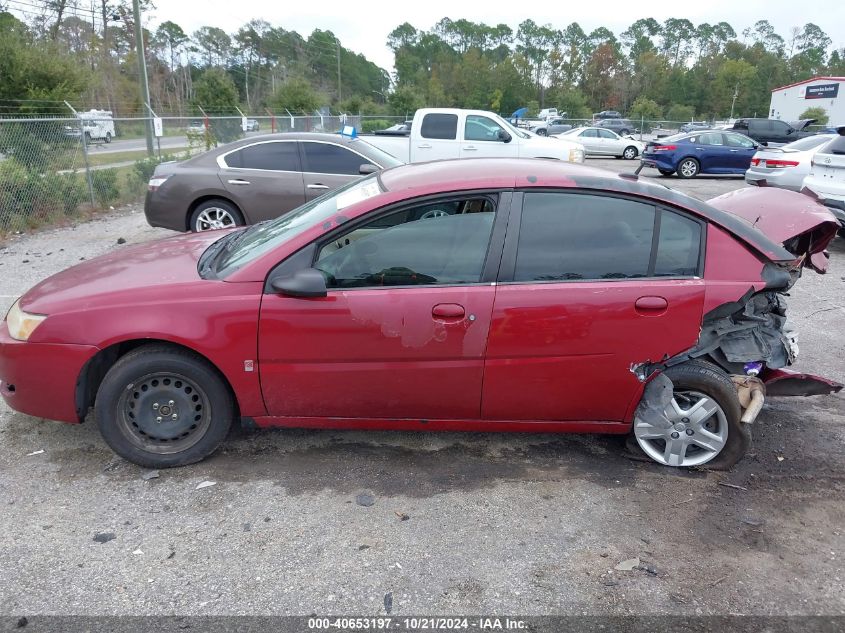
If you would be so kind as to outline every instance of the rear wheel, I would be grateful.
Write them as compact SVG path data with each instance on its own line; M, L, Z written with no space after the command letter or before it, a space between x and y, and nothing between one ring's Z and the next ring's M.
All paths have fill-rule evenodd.
M107 132L106 136L105 137L105 143L110 143L112 139L112 136L110 132Z
M698 161L693 158L684 158L678 166L677 171L678 176L682 178L692 178L698 175L700 167Z
M245 225L242 214L233 204L221 199L213 199L200 203L193 212L189 221L189 229L195 232L236 227Z
M536 135L537 134L540 136L547 136L548 134L547 130L541 128L536 131Z
M740 421L741 409L735 387L727 375L717 366L701 360L693 360L667 369L664 374L673 382L673 398L664 410L666 420L635 420L633 433L639 447L649 457L660 464L678 467L691 467L706 464L711 468L724 469L732 467L745 453L750 445L750 434Z
M95 404L95 416L100 431L107 444L120 456L143 467L162 468L185 465L199 461L211 454L226 437L234 416L234 403L230 390L217 371L202 358L187 350L161 345L150 345L136 349L118 360L106 375L98 391Z

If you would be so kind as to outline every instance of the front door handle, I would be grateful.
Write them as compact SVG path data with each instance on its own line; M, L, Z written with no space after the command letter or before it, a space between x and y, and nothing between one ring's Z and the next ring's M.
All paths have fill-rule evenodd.
M307 185L308 190L309 189L326 190L330 188L329 186L323 184L317 183L315 184L311 184Z
M635 309L640 313L653 315L664 312L668 307L668 302L664 297L656 296L645 296L638 298L635 302Z
M236 185L250 185L250 181L245 180L241 179L229 179L227 184Z
M418 148L423 149L429 149L433 146L430 144L420 144L419 143Z
M441 319L462 319L465 315L465 310L463 305L448 303L433 305L432 312L432 316Z
M740 150L736 149L731 149L730 152L732 153L736 153Z
M464 151L477 151L477 148L474 146L466 146L462 149L464 149Z

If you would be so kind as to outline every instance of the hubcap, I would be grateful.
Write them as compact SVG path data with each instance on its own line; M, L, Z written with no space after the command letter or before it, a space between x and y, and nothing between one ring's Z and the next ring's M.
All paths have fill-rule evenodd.
M624 153L624 157L629 160L634 158L636 155L636 151L630 148L627 148Z
M237 226L234 218L228 210L217 207L209 207L201 212L196 219L195 231L201 231L227 228Z
M169 454L183 451L197 443L205 434L211 422L211 407L206 393L193 381L181 375L172 373L149 374L126 386L118 403L118 422L123 433L133 444L146 451L161 454Z
M697 466L708 462L719 454L727 442L728 428L726 417L722 409L715 400L702 393L689 391L676 391L672 400L664 411L666 420L651 422L636 419L634 429L635 436L643 451L658 463L671 466Z
M685 161L681 166L681 171L684 176L690 177L696 174L697 168L695 163L691 161Z

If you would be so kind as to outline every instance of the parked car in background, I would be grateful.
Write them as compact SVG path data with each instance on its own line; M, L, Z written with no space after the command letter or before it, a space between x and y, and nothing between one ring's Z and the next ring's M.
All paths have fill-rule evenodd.
M688 122L680 126L679 132L683 133L687 133L708 130L714 129L712 125L705 122Z
M541 122L529 127L530 131L540 136L548 136L560 134L572 129L572 125L565 122L565 119L561 118L551 118L544 122Z
M244 131L253 132L259 132L260 128L258 120L254 119L247 119L246 130Z
M608 129L593 127L571 129L563 133L560 137L574 140L583 145L587 156L612 156L632 160L638 157L644 149L646 144L628 137L622 137Z
M496 114L489 111L448 108L424 108L416 111L409 136L404 138L379 135L359 135L360 138L394 156L403 162L414 163L459 158L478 158L491 157L514 158L548 158L571 162L584 162L583 147L579 144L554 137L542 137L515 127Z
M327 192L372 172L401 164L397 159L360 139L353 139L336 134L300 133L283 133L252 137L231 143L182 162L163 163L157 166L149 182L144 209L149 225L181 231L200 231L240 226L278 217Z
M623 136L628 134L637 133L639 130L630 119L614 118L609 118L597 121L594 125L594 127L609 129Z
M822 146L834 139L836 135L827 134L807 137L790 143L779 148L773 147L761 147L752 157L750 166L745 175L745 180L750 184L763 184L798 191L802 189L805 177L809 174L812 159Z
M546 120L550 118L556 118L561 116L558 112L558 108L545 108L539 111L537 118L540 120Z
M201 119L196 119L190 121L186 129L186 134L189 138L198 136L206 134L206 128L205 121Z
M597 121L605 119L618 119L623 117L620 112L613 110L606 110L604 111L593 114L593 120Z
M816 119L806 119L790 123L775 119L753 118L736 119L731 129L748 137L761 144L784 144L815 134L806 128L815 123Z
M675 173L682 178L691 178L701 174L744 174L751 164L751 160L758 147L757 143L743 135L731 132L712 131L689 134L679 134L648 143L642 155L642 166L658 169L661 174L667 176Z
M845 126L838 128L838 135L820 148L812 158L810 170L802 185L822 199L839 203L835 207L841 211L845 211L845 183Z
M80 423L91 408L104 441L121 457L147 468L173 467L203 460L222 443L237 416L257 426L419 430L585 432L627 435L652 461L672 467L730 467L747 452L752 426L768 395L816 395L840 390L843 385L786 370L799 351L785 327L786 294L806 269L825 271L824 251L838 228L834 217L812 197L772 188L746 188L704 203L661 186L578 165L531 159L448 160L389 169L306 204L287 216L243 229L176 237L135 245L75 266L36 285L13 304L0 330L0 393L10 408L36 417ZM744 376L743 365L753 361L758 378Z

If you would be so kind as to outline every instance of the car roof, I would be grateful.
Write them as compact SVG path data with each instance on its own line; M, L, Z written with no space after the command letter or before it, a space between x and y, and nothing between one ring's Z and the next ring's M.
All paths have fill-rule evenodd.
M383 188L390 192L403 191L409 197L429 194L489 189L532 188L577 188L643 196L686 209L725 228L773 261L785 261L791 258L791 254L743 219L662 185L646 181L631 175L621 175L599 168L549 159L527 158L479 158L446 160L403 165L380 172L378 177Z

